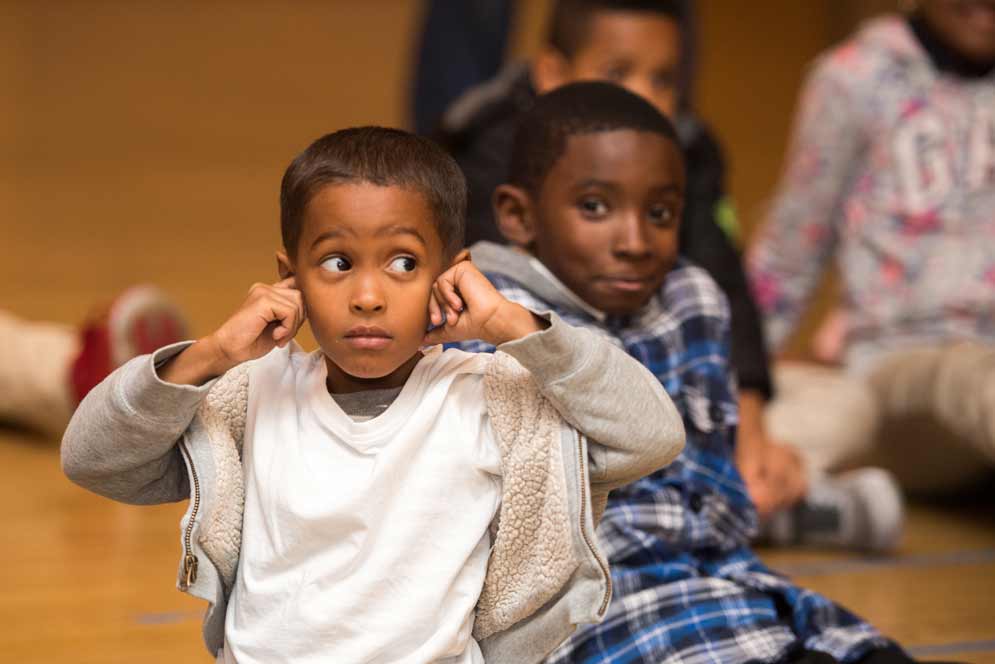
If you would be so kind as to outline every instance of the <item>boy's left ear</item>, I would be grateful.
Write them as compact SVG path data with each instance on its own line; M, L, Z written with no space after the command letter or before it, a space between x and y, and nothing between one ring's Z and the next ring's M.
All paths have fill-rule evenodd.
M292 263L288 256L284 250L277 250L276 255L278 272L280 280L283 280L295 275L296 272Z

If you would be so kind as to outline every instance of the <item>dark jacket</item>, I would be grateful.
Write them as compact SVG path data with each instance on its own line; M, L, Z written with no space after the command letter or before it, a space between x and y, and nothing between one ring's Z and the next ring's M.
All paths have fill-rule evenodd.
M769 397L772 392L767 353L758 311L751 297L739 253L717 222L716 213L725 196L724 178L725 166L720 148L706 127L689 113L677 118L676 126L682 142L687 172L687 187L684 216L679 235L680 253L706 270L724 291L730 303L732 318L732 362L741 388L759 391ZM481 240L504 243L493 219L491 195L495 188L507 180L512 140L520 113L529 108L536 97L527 68L520 63L505 68L497 77L468 91L448 109L436 137L455 157L466 176L469 188L467 247Z

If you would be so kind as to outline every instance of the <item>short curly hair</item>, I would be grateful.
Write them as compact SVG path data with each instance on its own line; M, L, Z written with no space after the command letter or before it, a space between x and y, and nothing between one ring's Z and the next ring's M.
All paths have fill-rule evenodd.
M303 220L309 203L322 187L330 184L363 182L381 186L395 186L411 190L423 195L428 203L447 256L454 256L464 245L467 190L465 178L455 160L432 141L398 129L372 126L342 129L317 139L293 160L284 173L280 191L281 234L284 247L290 256L296 255Z
M520 117L514 138L507 182L537 195L547 175L566 150L567 142L571 136L619 130L632 130L659 134L672 141L677 147L680 155L680 142L673 124L651 104L640 96L611 83L586 81L568 84L538 97L532 107Z
M592 16L598 11L617 11L640 12L655 14L680 22L683 17L683 8L678 0L558 0L553 7L547 31L547 43L570 59L583 47L587 40Z

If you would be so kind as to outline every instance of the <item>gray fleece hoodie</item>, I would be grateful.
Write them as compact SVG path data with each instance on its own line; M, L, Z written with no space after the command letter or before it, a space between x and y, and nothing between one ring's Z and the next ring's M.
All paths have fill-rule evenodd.
M610 574L593 532L610 491L670 463L680 453L685 439L679 414L657 380L638 363L588 330L570 327L549 313L550 328L502 346L493 357L484 380L487 411L498 439L503 471L502 504L492 529L493 544L481 597L478 601L474 633L487 662L499 663L539 662L580 624L601 621L611 596ZM190 499L181 525L183 548L177 582L180 589L209 602L203 634L209 650L216 654L223 642L226 607L238 564L244 494L241 455L252 363L247 363L200 387L172 385L158 378L156 368L190 344L177 344L127 363L97 387L82 401L63 438L63 470L73 481L97 493L122 502L148 504Z

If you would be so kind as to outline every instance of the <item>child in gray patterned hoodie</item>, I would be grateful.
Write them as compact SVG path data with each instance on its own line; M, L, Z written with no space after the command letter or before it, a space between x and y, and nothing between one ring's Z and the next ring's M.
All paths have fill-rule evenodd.
M877 18L818 60L805 87L782 183L750 257L751 279L773 348L785 346L826 266L835 258L842 281L842 315L834 343L847 372L844 377L796 367L777 372L782 404L774 403L774 430L830 425L826 433L841 431L833 422L844 422L857 436L810 436L821 443L802 450L816 468L847 466L865 459L873 441L878 441L874 461L894 471L905 487L924 490L950 489L987 475L995 466L995 432L991 414L995 404L995 174L995 0L920 0L910 15Z

